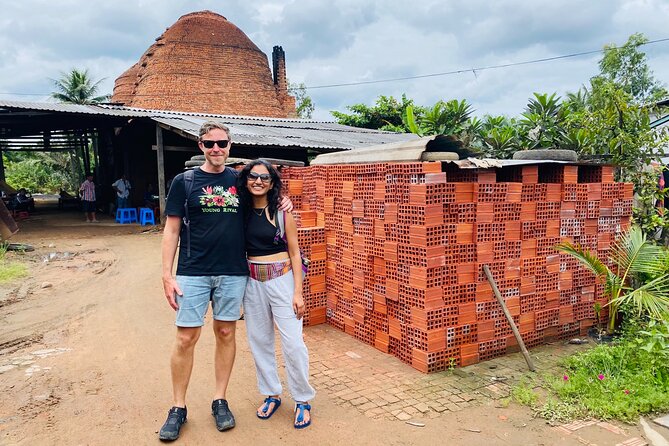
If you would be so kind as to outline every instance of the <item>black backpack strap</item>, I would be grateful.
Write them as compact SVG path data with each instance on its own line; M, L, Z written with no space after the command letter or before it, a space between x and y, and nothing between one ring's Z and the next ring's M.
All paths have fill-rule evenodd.
M190 237L190 221L188 205L188 200L193 188L194 176L194 168L183 173L185 191L184 210L184 215L182 219L185 228L185 232L187 248L187 257L190 257L191 248Z

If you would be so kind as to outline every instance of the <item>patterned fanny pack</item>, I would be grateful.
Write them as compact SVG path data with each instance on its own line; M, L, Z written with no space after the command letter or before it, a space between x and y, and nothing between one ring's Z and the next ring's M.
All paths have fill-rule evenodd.
M250 278L262 282L268 281L282 276L292 270L290 258L289 260L268 263L252 262L248 262L250 274Z

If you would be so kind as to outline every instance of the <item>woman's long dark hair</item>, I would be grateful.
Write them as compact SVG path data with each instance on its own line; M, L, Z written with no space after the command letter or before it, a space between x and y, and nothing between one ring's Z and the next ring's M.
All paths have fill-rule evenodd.
M241 171L238 178L238 185L237 189L240 197L242 206L248 215L253 207L253 201L251 193L247 190L248 176L254 166L261 165L266 167L271 177L272 182L272 186L267 195L269 215L271 219L275 215L279 204L279 200L283 186L278 171L271 164L263 160L258 159L252 161L245 166Z

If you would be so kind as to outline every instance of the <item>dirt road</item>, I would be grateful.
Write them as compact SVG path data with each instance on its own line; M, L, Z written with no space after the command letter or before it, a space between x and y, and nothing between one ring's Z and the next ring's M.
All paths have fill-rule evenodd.
M33 243L37 250L21 257L31 265L30 277L0 290L0 445L70 445L159 444L156 436L171 402L168 361L174 337L173 314L161 294L159 248L161 234L155 231L144 232L137 226L119 226L108 221L96 226L78 222L76 218L55 226L37 217L24 224L16 241ZM558 431L532 416L529 410L513 405L506 407L494 401L424 421L425 427L413 426L399 420L372 418L351 405L340 404L330 390L319 388L313 404L314 425L302 431L293 430L291 405L286 403L270 421L257 420L254 410L261 398L257 393L251 356L246 342L243 323L238 323L238 355L227 397L237 418L237 428L222 434L216 431L209 409L213 388L213 339L210 319L197 347L195 365L188 394L189 419L177 444L276 444L355 445L470 444L505 445L514 444L575 445L583 443L574 435ZM315 337L306 329L307 344L315 354L323 346L322 335L338 336L355 350L360 344L333 329L319 328ZM600 433L595 442L609 445L608 433ZM626 438L639 432L631 427Z

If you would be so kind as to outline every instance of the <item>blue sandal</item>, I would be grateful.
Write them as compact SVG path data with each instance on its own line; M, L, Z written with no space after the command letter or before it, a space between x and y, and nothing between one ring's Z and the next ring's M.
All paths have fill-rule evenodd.
M306 403L296 403L295 413L297 414L294 425L295 429L302 429L308 427L311 423L311 408L310 404ZM309 420L304 424L304 410L308 410L310 415Z
M262 408L262 412L266 414L263 416L257 412L257 417L261 419L269 419L280 406L281 404L281 398L268 397L264 400L264 404ZM271 403L275 403L271 411L267 412Z

